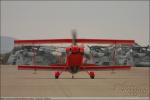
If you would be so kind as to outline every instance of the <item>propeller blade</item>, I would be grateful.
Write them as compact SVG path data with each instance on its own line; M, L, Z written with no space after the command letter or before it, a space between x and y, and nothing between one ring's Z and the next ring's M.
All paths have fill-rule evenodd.
M76 40L76 30L72 30L72 45L77 45Z

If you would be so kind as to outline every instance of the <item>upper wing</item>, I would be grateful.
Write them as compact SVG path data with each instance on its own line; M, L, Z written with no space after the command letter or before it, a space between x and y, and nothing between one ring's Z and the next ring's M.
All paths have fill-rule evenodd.
M61 71L66 69L69 68L65 65L60 65L56 64L54 65L46 66L42 65L44 66L40 65L20 65L18 66L18 70L49 70L56 71L61 70Z
M121 69L130 69L131 67L132 66L122 65L116 65L104 66L90 65L82 65L84 66L80 66L80 70L85 70L89 71L94 70L92 71L104 70L108 70Z
M110 44L114 44L118 43L125 44L132 44L136 42L133 40L125 40L111 39L76 39L76 42L79 43L100 43L104 44L102 43ZM72 43L73 40L71 39L40 39L38 40L15 40L14 43L17 44L37 44L52 43Z

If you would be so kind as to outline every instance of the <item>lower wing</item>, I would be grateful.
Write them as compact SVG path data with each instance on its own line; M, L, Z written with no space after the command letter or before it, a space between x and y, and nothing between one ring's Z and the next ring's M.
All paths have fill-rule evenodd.
M63 64L54 64L49 66L39 65L20 65L18 66L18 70L46 70L57 71L61 71L69 69L67 68L69 67ZM86 64L88 65L84 65L80 66L80 70L83 71L92 71L107 70L124 70L129 69L132 67L130 66L122 65L118 65L104 66L99 66L92 64Z
M90 65L84 65L80 66L80 68L81 71L87 70L88 71L92 71L105 70L124 70L132 68L130 67L132 66L122 65L116 65L104 66Z
M18 70L46 70L57 71L61 70L61 71L66 69L69 68L65 65L61 64L54 64L49 66L39 65L20 65L18 66Z

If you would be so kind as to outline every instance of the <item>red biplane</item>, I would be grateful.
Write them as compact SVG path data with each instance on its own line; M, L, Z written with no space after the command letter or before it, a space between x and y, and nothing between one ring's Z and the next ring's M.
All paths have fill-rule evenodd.
M63 71L67 71L71 73L72 74L72 78L74 78L74 74L80 71L86 71L92 80L93 78L94 80L95 75L94 71L102 70L105 69L109 70L120 69L129 69L132 67L129 65L117 65L101 66L93 64L83 64L83 60L84 48L81 46L77 45L77 43L96 43L101 44L105 43L112 44L133 44L134 42L134 40L123 40L105 39L76 39L76 33L77 32L73 31L73 38L71 39L52 39L34 40L15 40L14 43L17 44L36 44L53 43L72 43L72 45L68 47L66 47L66 63L64 64L53 64L45 66L46 65L19 65L18 68L20 70L47 70L56 71L55 73L55 77L57 80Z

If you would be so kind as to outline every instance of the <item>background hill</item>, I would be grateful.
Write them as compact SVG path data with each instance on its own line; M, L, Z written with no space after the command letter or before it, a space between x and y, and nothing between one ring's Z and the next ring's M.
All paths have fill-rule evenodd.
M12 51L12 50L14 46L14 42L15 38L11 37L4 36L0 36L0 54L4 54L9 52Z

